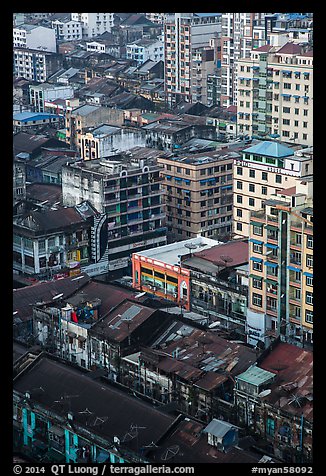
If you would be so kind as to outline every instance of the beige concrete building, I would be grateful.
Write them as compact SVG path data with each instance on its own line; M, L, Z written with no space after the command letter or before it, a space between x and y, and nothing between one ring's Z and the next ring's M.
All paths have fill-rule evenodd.
M308 46L289 42L280 47L267 45L252 50L250 59L240 59L238 63L238 94L237 98L238 120L238 127L239 133L252 137L265 138L269 136L278 137L282 140L309 146L313 145L313 50L307 50Z
M215 49L208 47L204 48L197 48L193 49L192 54L192 65L191 86L192 102L200 102L206 105L208 104L207 89L207 84L208 76L214 72L216 60L215 55Z
M293 147L274 141L262 141L242 151L242 158L235 159L234 168L234 193L233 197L234 229L234 236L248 237L249 233L250 211L261 209L266 201L274 196L277 192L295 185L298 179L312 175L313 171L313 147L302 149Z
M166 101L173 106L181 101L192 102L192 52L194 48L202 48L210 46L210 40L217 37L220 33L220 14L213 14L205 13L201 14L191 13L176 13L172 14L166 14L164 21L164 59L165 69L164 73L165 83L165 91Z
M110 108L103 107L96 105L83 105L71 110L67 110L65 119L66 125L66 140L70 145L71 148L77 150L81 153L82 136L86 128L98 126L102 124L108 123L112 125L120 125L119 122L120 116L123 120L123 110L114 110ZM117 112L117 118L114 117Z
M158 162L162 167L161 175L165 178L163 184L165 192L165 197L168 233L170 241L178 241L194 237L200 234L206 237L217 239L230 235L232 228L233 211L232 198L233 163L236 158L241 159L239 154L226 148L220 150L177 157L165 158L159 158Z
M313 341L313 206L312 195L313 182L312 176L304 180L298 180L295 186L279 192L273 200L266 200L265 209L257 211L251 213L249 260L250 264L249 285L249 304L247 312L247 328L250 344L259 338L267 343L269 336L276 337L280 336L282 340L303 346L312 345Z

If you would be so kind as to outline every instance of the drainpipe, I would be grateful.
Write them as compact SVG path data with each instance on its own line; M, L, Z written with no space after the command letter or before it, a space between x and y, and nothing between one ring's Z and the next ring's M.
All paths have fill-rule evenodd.
M304 421L303 412L301 415L300 436L300 447L301 461L302 463L303 457L303 435Z

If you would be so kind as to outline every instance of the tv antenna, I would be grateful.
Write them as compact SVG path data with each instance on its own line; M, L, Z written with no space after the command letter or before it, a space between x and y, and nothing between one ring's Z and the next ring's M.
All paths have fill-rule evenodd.
M170 460L178 454L180 448L179 445L173 445L175 446L168 447L164 452L161 457L161 460L166 461Z

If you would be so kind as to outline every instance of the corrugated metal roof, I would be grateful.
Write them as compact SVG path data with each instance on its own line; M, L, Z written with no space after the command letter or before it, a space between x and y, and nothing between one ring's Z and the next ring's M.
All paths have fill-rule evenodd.
M206 427L203 431L205 433L209 433L213 435L218 438L222 438L232 429L236 428L235 426L225 421L219 420L214 418Z
M237 380L240 380L256 386L259 386L267 382L276 376L276 373L273 373L269 371L263 369L254 365L236 377Z
M250 153L258 155L278 158L291 156L294 155L294 151L288 147L285 146L277 142L271 141L263 141L242 151L246 153Z

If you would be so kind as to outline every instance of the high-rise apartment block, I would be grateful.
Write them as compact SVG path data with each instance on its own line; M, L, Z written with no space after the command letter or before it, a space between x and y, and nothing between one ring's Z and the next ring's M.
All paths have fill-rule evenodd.
M220 14L211 14L175 13L166 15L164 23L164 43L165 65L165 92L167 102L171 105L179 103L181 101L192 102L192 83L196 78L193 77L193 60L197 62L197 55L192 56L194 48L200 48L209 47L211 38L216 38L220 32ZM195 75L197 75L197 70L195 67Z
M242 159L235 159L234 166L234 188L233 202L234 218L234 233L236 236L249 237L249 230L250 212L262 208L266 200L285 188L293 187L296 184L298 179L311 176L313 172L313 148L298 149L296 150L276 141L261 141L248 148L242 150Z
M247 315L247 324L249 339L249 343L254 344L254 335L268 344L270 336L279 337L285 341L303 346L311 345L313 341L313 213L312 190L313 184L312 177L299 181L296 185L280 192L272 199L266 200L264 209L251 213L250 224L250 247L249 252L250 260L249 304Z
M230 235L232 228L233 213L232 208L232 196L233 163L236 158L240 159L240 155L225 148L217 151L193 154L185 156L158 159L158 164L162 165L162 172L165 195L168 233L171 241L178 241L189 238L194 238L198 235L216 239Z
M250 54L253 42L253 26L262 24L266 13L222 13L221 51L221 106L228 106L237 103L237 63L242 58L250 58Z
M100 214L105 214L105 224L98 239L100 248L107 249L102 258L107 260L108 272L127 267L130 260L131 253L155 246L166 244L165 211L162 198L163 192L159 175L160 170L158 166L140 166L127 161L114 160L94 159L64 166L62 170L62 189L64 205L69 206L77 204L84 200L85 196Z
M289 42L281 47L266 45L251 51L251 58L239 59L238 64L238 95L237 99L238 115L238 125L239 133L263 139L267 136L278 137L284 141L291 141L295 144L313 145L313 51L304 46Z

